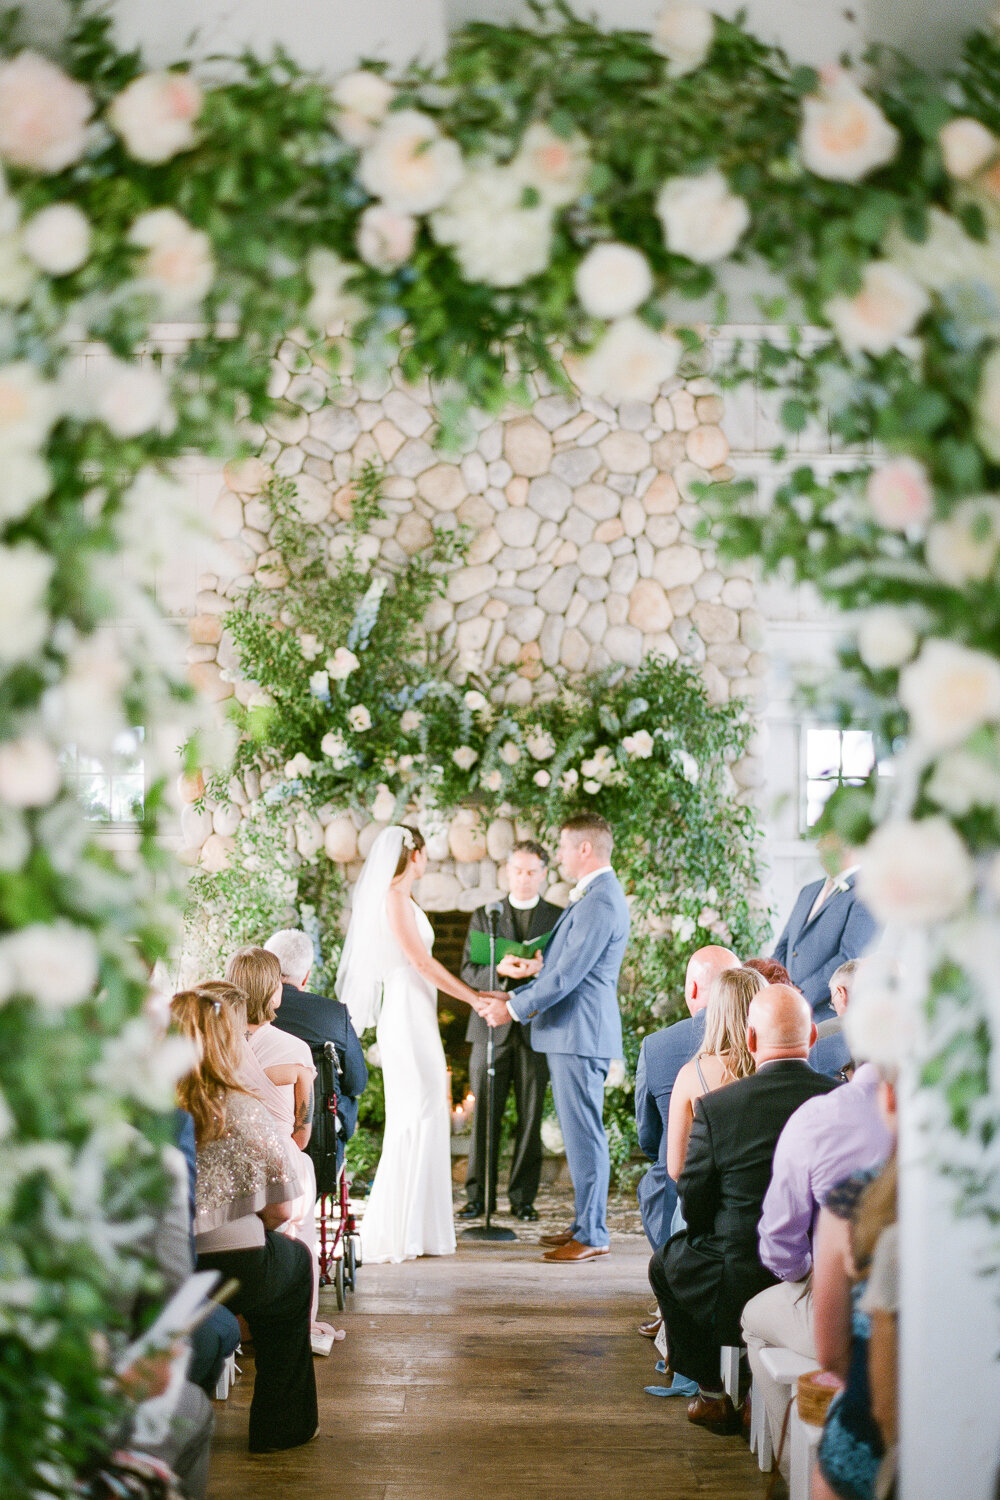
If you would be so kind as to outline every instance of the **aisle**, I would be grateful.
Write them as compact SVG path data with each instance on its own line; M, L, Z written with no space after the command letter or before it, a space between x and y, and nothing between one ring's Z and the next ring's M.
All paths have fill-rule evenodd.
M652 1347L634 1329L649 1300L645 1240L616 1234L608 1258L568 1268L544 1263L526 1234L518 1245L465 1247L454 1258L361 1269L357 1295L342 1318L349 1334L327 1360L318 1360L321 1435L313 1444L283 1456L252 1458L245 1452L247 1385L237 1386L228 1402L219 1406L210 1500L456 1500L551 1500L659 1496L678 1500L759 1500L767 1488L741 1438L716 1438L687 1424L683 1402L646 1397L641 1388L655 1378Z

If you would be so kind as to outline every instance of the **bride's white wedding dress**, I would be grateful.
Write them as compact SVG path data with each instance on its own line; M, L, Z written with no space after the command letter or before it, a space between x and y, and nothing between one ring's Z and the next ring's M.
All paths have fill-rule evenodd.
M452 1198L450 1140L450 1108L445 1057L438 1028L436 991L407 960L384 924L382 936L386 948L381 958L383 994L376 1034L383 1072L386 1118L382 1152L360 1228L363 1260L367 1262L399 1262L424 1255L450 1255L456 1248ZM413 902L415 919L422 941L430 952L434 933L427 915Z

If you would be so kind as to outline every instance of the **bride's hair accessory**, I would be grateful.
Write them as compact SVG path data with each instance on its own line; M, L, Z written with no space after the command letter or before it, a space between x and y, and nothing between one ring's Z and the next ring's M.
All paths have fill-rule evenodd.
M412 832L408 827L403 826L401 830L402 834L402 845L412 852L415 848L415 843Z

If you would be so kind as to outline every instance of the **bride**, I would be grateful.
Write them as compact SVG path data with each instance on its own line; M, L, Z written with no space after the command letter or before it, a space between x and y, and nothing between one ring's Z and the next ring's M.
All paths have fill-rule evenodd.
M475 1008L481 997L431 957L433 934L430 922L411 896L413 884L426 870L427 856L422 835L410 827L388 826L376 838L354 891L350 924L336 980L336 995L346 1004L358 1035L376 1022L385 1093L385 1129L381 1156L360 1229L364 1262L398 1262L420 1256L454 1254L456 1241L453 1219L450 1142L450 1112L445 1057L438 1029L436 995L437 988Z

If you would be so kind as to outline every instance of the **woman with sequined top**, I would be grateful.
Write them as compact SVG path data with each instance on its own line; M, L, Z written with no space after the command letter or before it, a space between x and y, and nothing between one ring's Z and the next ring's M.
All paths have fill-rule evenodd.
M208 990L195 988L175 995L171 1007L176 1026L195 1044L196 1068L178 1084L178 1103L194 1117L197 1148L195 1239L199 1269L216 1269L240 1283L229 1305L245 1318L253 1338L256 1372L249 1422L249 1447L252 1452L278 1451L308 1442L317 1432L317 1401L310 1340L312 1278L309 1254L302 1244L275 1231L291 1214L300 1186L292 1143L283 1138L262 1104L247 1091L239 1076L246 1019Z

